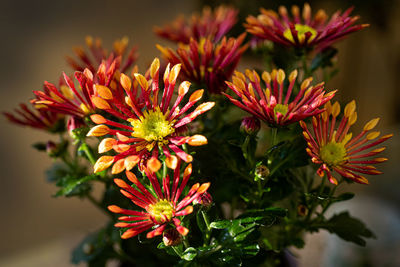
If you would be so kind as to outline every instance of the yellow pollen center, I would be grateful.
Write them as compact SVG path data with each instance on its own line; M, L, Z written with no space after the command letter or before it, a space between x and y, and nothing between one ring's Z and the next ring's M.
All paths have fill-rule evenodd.
M311 34L310 38L308 39L308 43L309 43L316 37L317 31L311 27L307 25L299 24L295 24L295 29L297 32L297 37L299 41L299 43L303 43L305 41L306 35L304 35L308 32L312 33ZM295 43L294 38L290 29L291 28L287 28L284 32L283 35L284 37L293 43Z
M278 112L284 116L287 114L288 110L288 105L280 104L276 104L276 106L274 108L274 114L276 119L277 115Z
M343 143L337 143L333 141L333 142L328 143L320 148L320 154L321 160L325 163L330 166L336 166L346 160L346 149Z
M139 138L142 138L149 142L154 141L158 141L159 145L164 144L168 141L163 139L176 131L173 127L173 121L168 121L166 117L167 117L168 113L166 114L162 113L158 107L156 110L144 111L143 116L138 119L130 120L133 130L132 136Z
M163 223L171 220L173 216L174 210L172 203L167 200L160 200L160 201L154 204L149 205L148 209L147 210L153 218L153 219L159 223Z

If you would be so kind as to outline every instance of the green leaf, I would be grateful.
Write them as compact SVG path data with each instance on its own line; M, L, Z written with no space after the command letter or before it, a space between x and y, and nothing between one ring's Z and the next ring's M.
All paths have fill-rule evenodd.
M37 142L33 144L32 143L32 147L39 151L46 151L46 143L41 142Z
M63 163L54 163L50 168L46 170L45 175L46 173L46 180L49 182L56 182L60 181L63 177L67 176L69 172L69 169L67 165Z
M232 220L219 220L221 221L216 221L211 223L210 226L211 228L218 229L224 229L232 225Z
M82 177L77 179L73 177L68 176L63 178L62 184L62 188L54 195L57 197L62 196L66 196L81 195L83 191L87 190L88 185L87 182L98 178L97 175L93 174L91 175ZM84 189L85 190L80 190L80 189Z
M182 258L187 261L192 261L197 255L197 250L195 248L191 247L187 248L183 253Z
M365 246L366 244L365 238L375 238L374 234L365 226L365 224L358 219L351 217L348 212L343 212L339 214L336 214L331 218L324 224L320 226L320 227L325 229L332 233L334 233L343 239L347 241L352 242L361 246Z

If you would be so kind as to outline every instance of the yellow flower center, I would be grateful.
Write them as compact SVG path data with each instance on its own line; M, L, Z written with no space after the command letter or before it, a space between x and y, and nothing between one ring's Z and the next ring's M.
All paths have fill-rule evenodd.
M329 143L328 143L320 148L320 156L323 162L324 162L330 166L336 166L346 160L346 149L344 145L344 143L337 143L333 141Z
M160 200L160 201L154 204L148 205L150 206L146 209L154 219L156 221L159 223L163 223L172 219L174 211L173 205L167 200Z
M297 37L300 43L303 43L305 40L305 34L308 32L312 33L311 34L310 38L308 39L308 43L310 42L316 37L317 31L311 27L307 25L299 24L295 24L295 29L297 32ZM284 32L283 35L284 37L294 43L295 43L294 38L290 29L291 28L287 28Z
M173 121L168 121L166 117L167 117L168 113L166 114L162 113L158 107L156 110L144 111L143 116L138 119L130 119L131 124L133 127L133 131L132 136L139 138L142 138L149 142L156 141L160 144L164 144L166 140L163 139L176 131L173 127Z
M274 108L274 114L276 119L277 115L278 112L284 116L287 114L288 110L288 105L280 104L276 104L276 106Z

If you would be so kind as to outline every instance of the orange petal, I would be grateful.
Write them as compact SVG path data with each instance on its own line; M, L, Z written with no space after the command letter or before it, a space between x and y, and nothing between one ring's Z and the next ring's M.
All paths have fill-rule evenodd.
M94 166L94 173L100 172L106 169L110 166L112 165L114 158L113 156L101 156L96 162Z
M102 136L108 134L110 129L109 128L108 126L104 125L98 125L94 127L87 133L87 136Z

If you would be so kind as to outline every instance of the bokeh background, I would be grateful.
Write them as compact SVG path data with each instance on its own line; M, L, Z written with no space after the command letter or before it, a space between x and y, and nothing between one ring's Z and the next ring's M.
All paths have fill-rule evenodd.
M400 1L393 0L377 1L342 1L309 1L313 9L324 8L329 15L338 9L345 9L352 5L356 7L352 14L361 14L361 23L371 23L369 28L350 36L336 45L339 49L338 62L341 72L326 85L339 90L338 98L345 102L356 99L360 125L375 117L381 117L380 130L384 133L394 133L394 137L387 143L388 147L386 154L391 160L381 166L385 174L377 177L370 177L370 186L352 185L350 189L358 192L357 197L338 209L350 209L353 214L362 218L378 237L362 249L349 245L326 233L313 234L307 237L308 243L305 249L293 253L299 257L299 266L400 266L400 165L400 88ZM11 111L19 102L27 102L32 96L32 90L41 89L44 80L56 82L62 71L70 71L63 57L72 54L72 47L83 44L86 34L101 37L105 47L111 47L112 41L125 35L129 37L131 43L137 46L140 56L137 64L143 70L159 52L155 47L155 43L168 44L155 36L152 31L154 25L162 25L172 20L179 14L189 14L200 9L203 4L214 5L219 1L204 0L200 1L115 0L79 1L23 1L1 0L0 15L1 22L0 105L2 111ZM45 154L36 152L30 145L35 142L51 140L52 136L41 132L9 124L4 117L0 117L1 126L0 139L0 266L69 266L70 251L86 234L97 229L106 221L105 216L88 202L77 199L53 198L56 188L45 181L44 172L52 162ZM230 2L240 8L242 18L249 14L257 15L259 6L276 9L280 4L290 5L294 2L301 5L303 1L237 1Z

